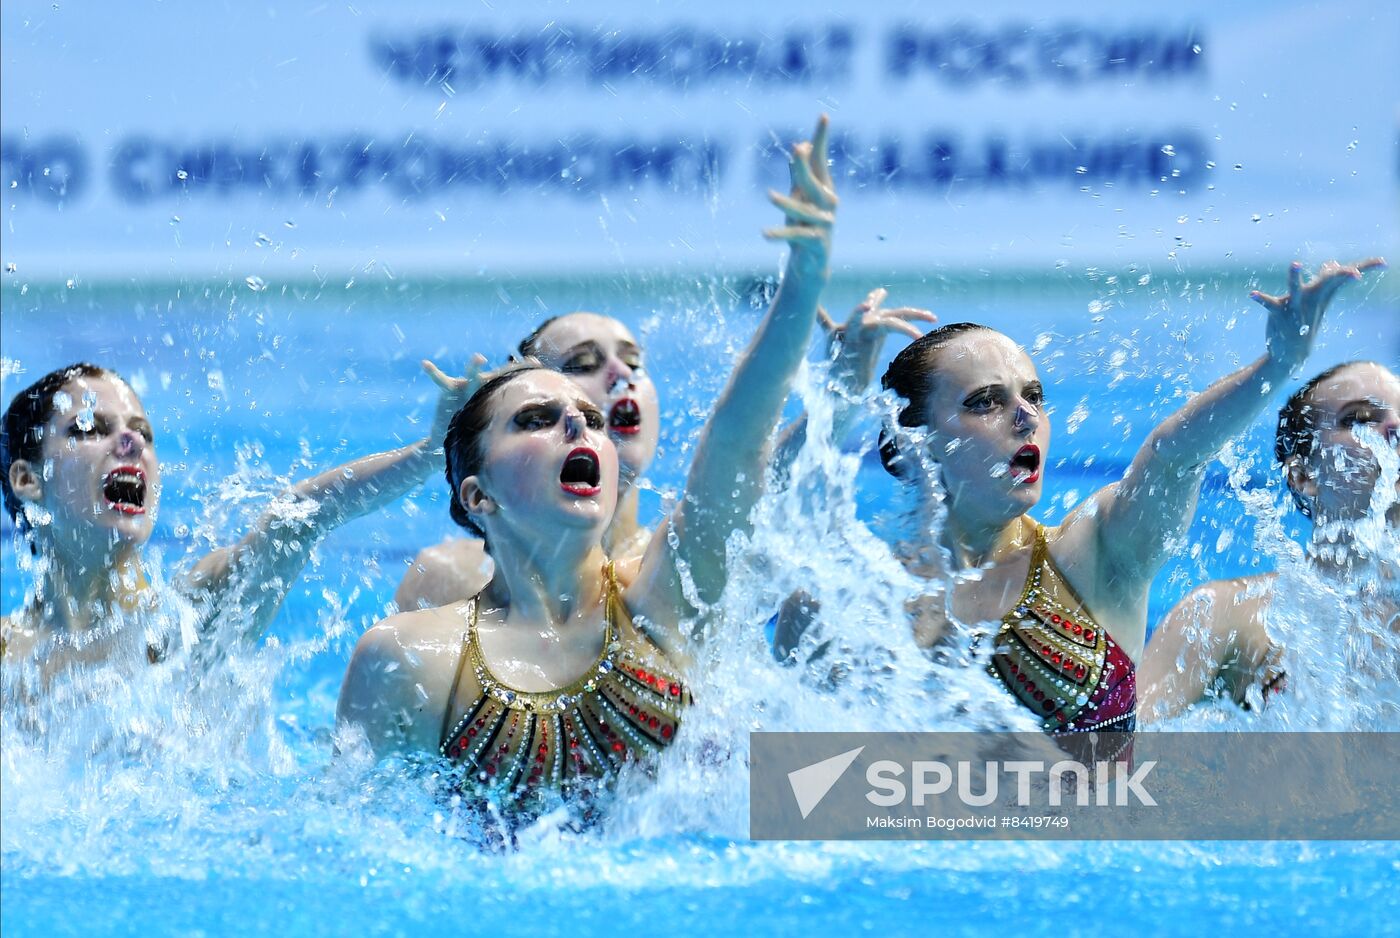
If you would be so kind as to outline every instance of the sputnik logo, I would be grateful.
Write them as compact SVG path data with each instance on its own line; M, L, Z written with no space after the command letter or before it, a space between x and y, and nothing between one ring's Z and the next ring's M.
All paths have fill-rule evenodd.
M788 773L788 778L797 804L804 820L810 815L865 748L862 746Z

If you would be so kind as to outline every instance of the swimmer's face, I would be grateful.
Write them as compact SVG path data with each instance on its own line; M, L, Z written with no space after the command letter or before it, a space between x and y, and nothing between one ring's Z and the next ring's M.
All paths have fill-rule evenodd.
M605 415L576 383L555 371L533 370L501 387L491 403L491 418L480 440L483 457L478 474L464 479L457 494L466 508L479 520L495 544L510 528L544 545L566 530L592 530L600 540L616 508L618 472L617 452L607 433Z
M1315 388L1307 400L1316 410L1317 440L1305 465L1290 465L1288 479L1290 486L1312 501L1315 517L1327 520L1352 520L1364 517L1371 508L1374 490L1383 468L1377 452L1400 458L1400 377L1376 363L1359 363L1342 369ZM1383 507L1392 524L1400 524L1400 487Z
M610 435L616 447L622 471L621 483L624 489L646 471L655 456L659 432L659 406L655 387L644 368L642 350L631 332L616 319L594 313L581 312L562 316L548 325L539 337L535 354L543 364L572 378L604 414Z
M1043 470L1050 440L1050 424L1044 412L1044 393L1034 365L1024 351L1009 338L992 330L976 330L956 337L938 352L931 364L937 371L925 412L929 418L926 454L939 465L941 479L948 492L950 509L970 518L987 521L1010 520L1031 509L1041 497Z
M51 518L49 524L36 526L47 531L57 548L82 557L91 551L93 534L134 545L143 544L151 534L159 501L160 475L152 427L138 396L117 377L105 376L74 378L55 397L53 410L44 430L41 464L37 469L37 491L15 489L28 502L28 494L38 494L33 503Z

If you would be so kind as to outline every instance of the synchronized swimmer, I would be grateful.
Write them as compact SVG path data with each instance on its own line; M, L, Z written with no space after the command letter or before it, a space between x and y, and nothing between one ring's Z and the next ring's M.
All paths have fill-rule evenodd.
M25 605L3 619L3 658L23 675L20 701L36 701L62 672L143 656L156 667L182 650L254 641L269 625L316 543L333 528L397 499L445 463L452 518L471 534L420 551L394 596L399 610L359 638L344 679L337 712L339 746L363 745L376 755L433 753L458 765L461 790L528 815L560 796L590 800L628 763L660 753L678 734L692 699L710 692L694 665L701 634L725 642L726 630L707 620L730 579L726 541L747 530L765 482L805 442L805 419L773 433L817 321L830 328L838 429L871 382L884 338L897 331L914 340L893 359L881 382L900 408L879 439L882 463L916 498L920 534L891 548L925 589L906 609L918 645L936 651L960 624L982 625L988 669L1046 732L1129 731L1216 694L1254 704L1282 686L1282 644L1268 630L1276 573L1202 585L1165 618L1147 649L1149 588L1192 519L1205 467L1305 365L1336 291L1383 263L1327 264L1309 281L1294 263L1283 296L1253 295L1268 311L1263 350L1256 360L1213 384L1150 432L1122 479L1091 494L1054 527L1036 522L1052 433L1042 383L1030 356L1012 339L985 326L960 322L919 333L934 317L923 309L884 309L884 291L873 291L844 327L833 326L818 305L827 280L837 199L827 164L827 121L790 155L791 194L770 193L786 221L764 235L789 245L786 270L772 303L701 431L681 498L653 532L639 520L638 485L656 455L662 410L636 337L614 318L584 311L547 320L519 345L515 362L455 379L424 363L441 392L431 430L423 440L325 472L294 487L235 544L207 555L174 582L189 627L180 635L138 639L100 626L172 599L152 586L142 559L159 507L161 471L150 422L136 393L114 371L84 363L57 370L17 394L3 418L4 504L36 562ZM1307 554L1316 573L1339 579L1355 571L1360 555L1344 531L1374 510L1382 468L1375 447L1400 447L1400 379L1382 364L1354 361L1323 372L1290 397L1279 416L1276 455L1298 508L1329 538ZM812 603L787 603L777 627L780 658L809 640ZM1362 612L1395 628L1395 591L1384 593ZM1385 523L1400 528L1400 491L1387 494Z

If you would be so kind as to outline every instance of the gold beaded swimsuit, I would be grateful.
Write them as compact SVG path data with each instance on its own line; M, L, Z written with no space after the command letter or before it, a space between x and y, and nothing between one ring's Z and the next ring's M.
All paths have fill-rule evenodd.
M472 599L461 609L467 624L442 730L440 754L465 766L466 784L477 791L494 793L519 806L550 790L567 794L577 786L587 796L598 782L608 782L623 764L658 752L672 741L691 695L660 651L633 624L621 598L611 562L604 569L606 583L604 643L600 656L580 677L566 687L546 692L526 692L510 686L496 678L483 658L477 635L478 602ZM481 692L455 723L450 723L463 673L468 664Z
M1135 666L1109 634L1099 625L1054 564L1047 547L1044 527L1037 524L1029 571L1020 601L1003 619L997 634L990 671L1011 691L1012 695L1041 719L1042 728L1051 733L1133 731L1135 722ZM1069 597L1072 607L1059 602L1058 596Z

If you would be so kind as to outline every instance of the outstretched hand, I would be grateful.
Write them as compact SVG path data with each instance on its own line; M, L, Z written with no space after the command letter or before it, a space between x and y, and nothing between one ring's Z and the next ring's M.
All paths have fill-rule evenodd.
M1296 261L1290 266L1288 278L1288 294L1274 296L1255 290L1249 296L1269 310L1266 332L1266 347L1269 355L1281 365L1286 365L1291 373L1303 365L1314 344L1325 312L1332 299L1343 284L1362 279L1364 271L1385 267L1384 259L1371 258L1351 265L1342 265L1335 261L1324 262L1314 278L1305 282L1302 263Z
M443 445L451 420L483 383L490 378L490 373L484 370L487 359L479 354L473 354L465 375L460 377L449 376L428 359L422 361L423 369L440 389L440 393L428 437L435 448Z
M769 199L786 213L785 226L765 230L763 234L767 239L787 241L793 251L792 260L821 273L826 272L830 251L832 230L837 199L828 167L828 118L824 115L819 119L812 141L794 144L788 163L793 187L789 196L770 190Z
M823 308L818 309L818 320L834 340L840 339L845 352L857 354L870 350L877 351L888 333L896 332L917 340L922 334L914 322L937 323L937 316L928 310L910 307L886 308L882 306L887 294L886 288L874 288L864 301L856 306L844 324L837 325Z

